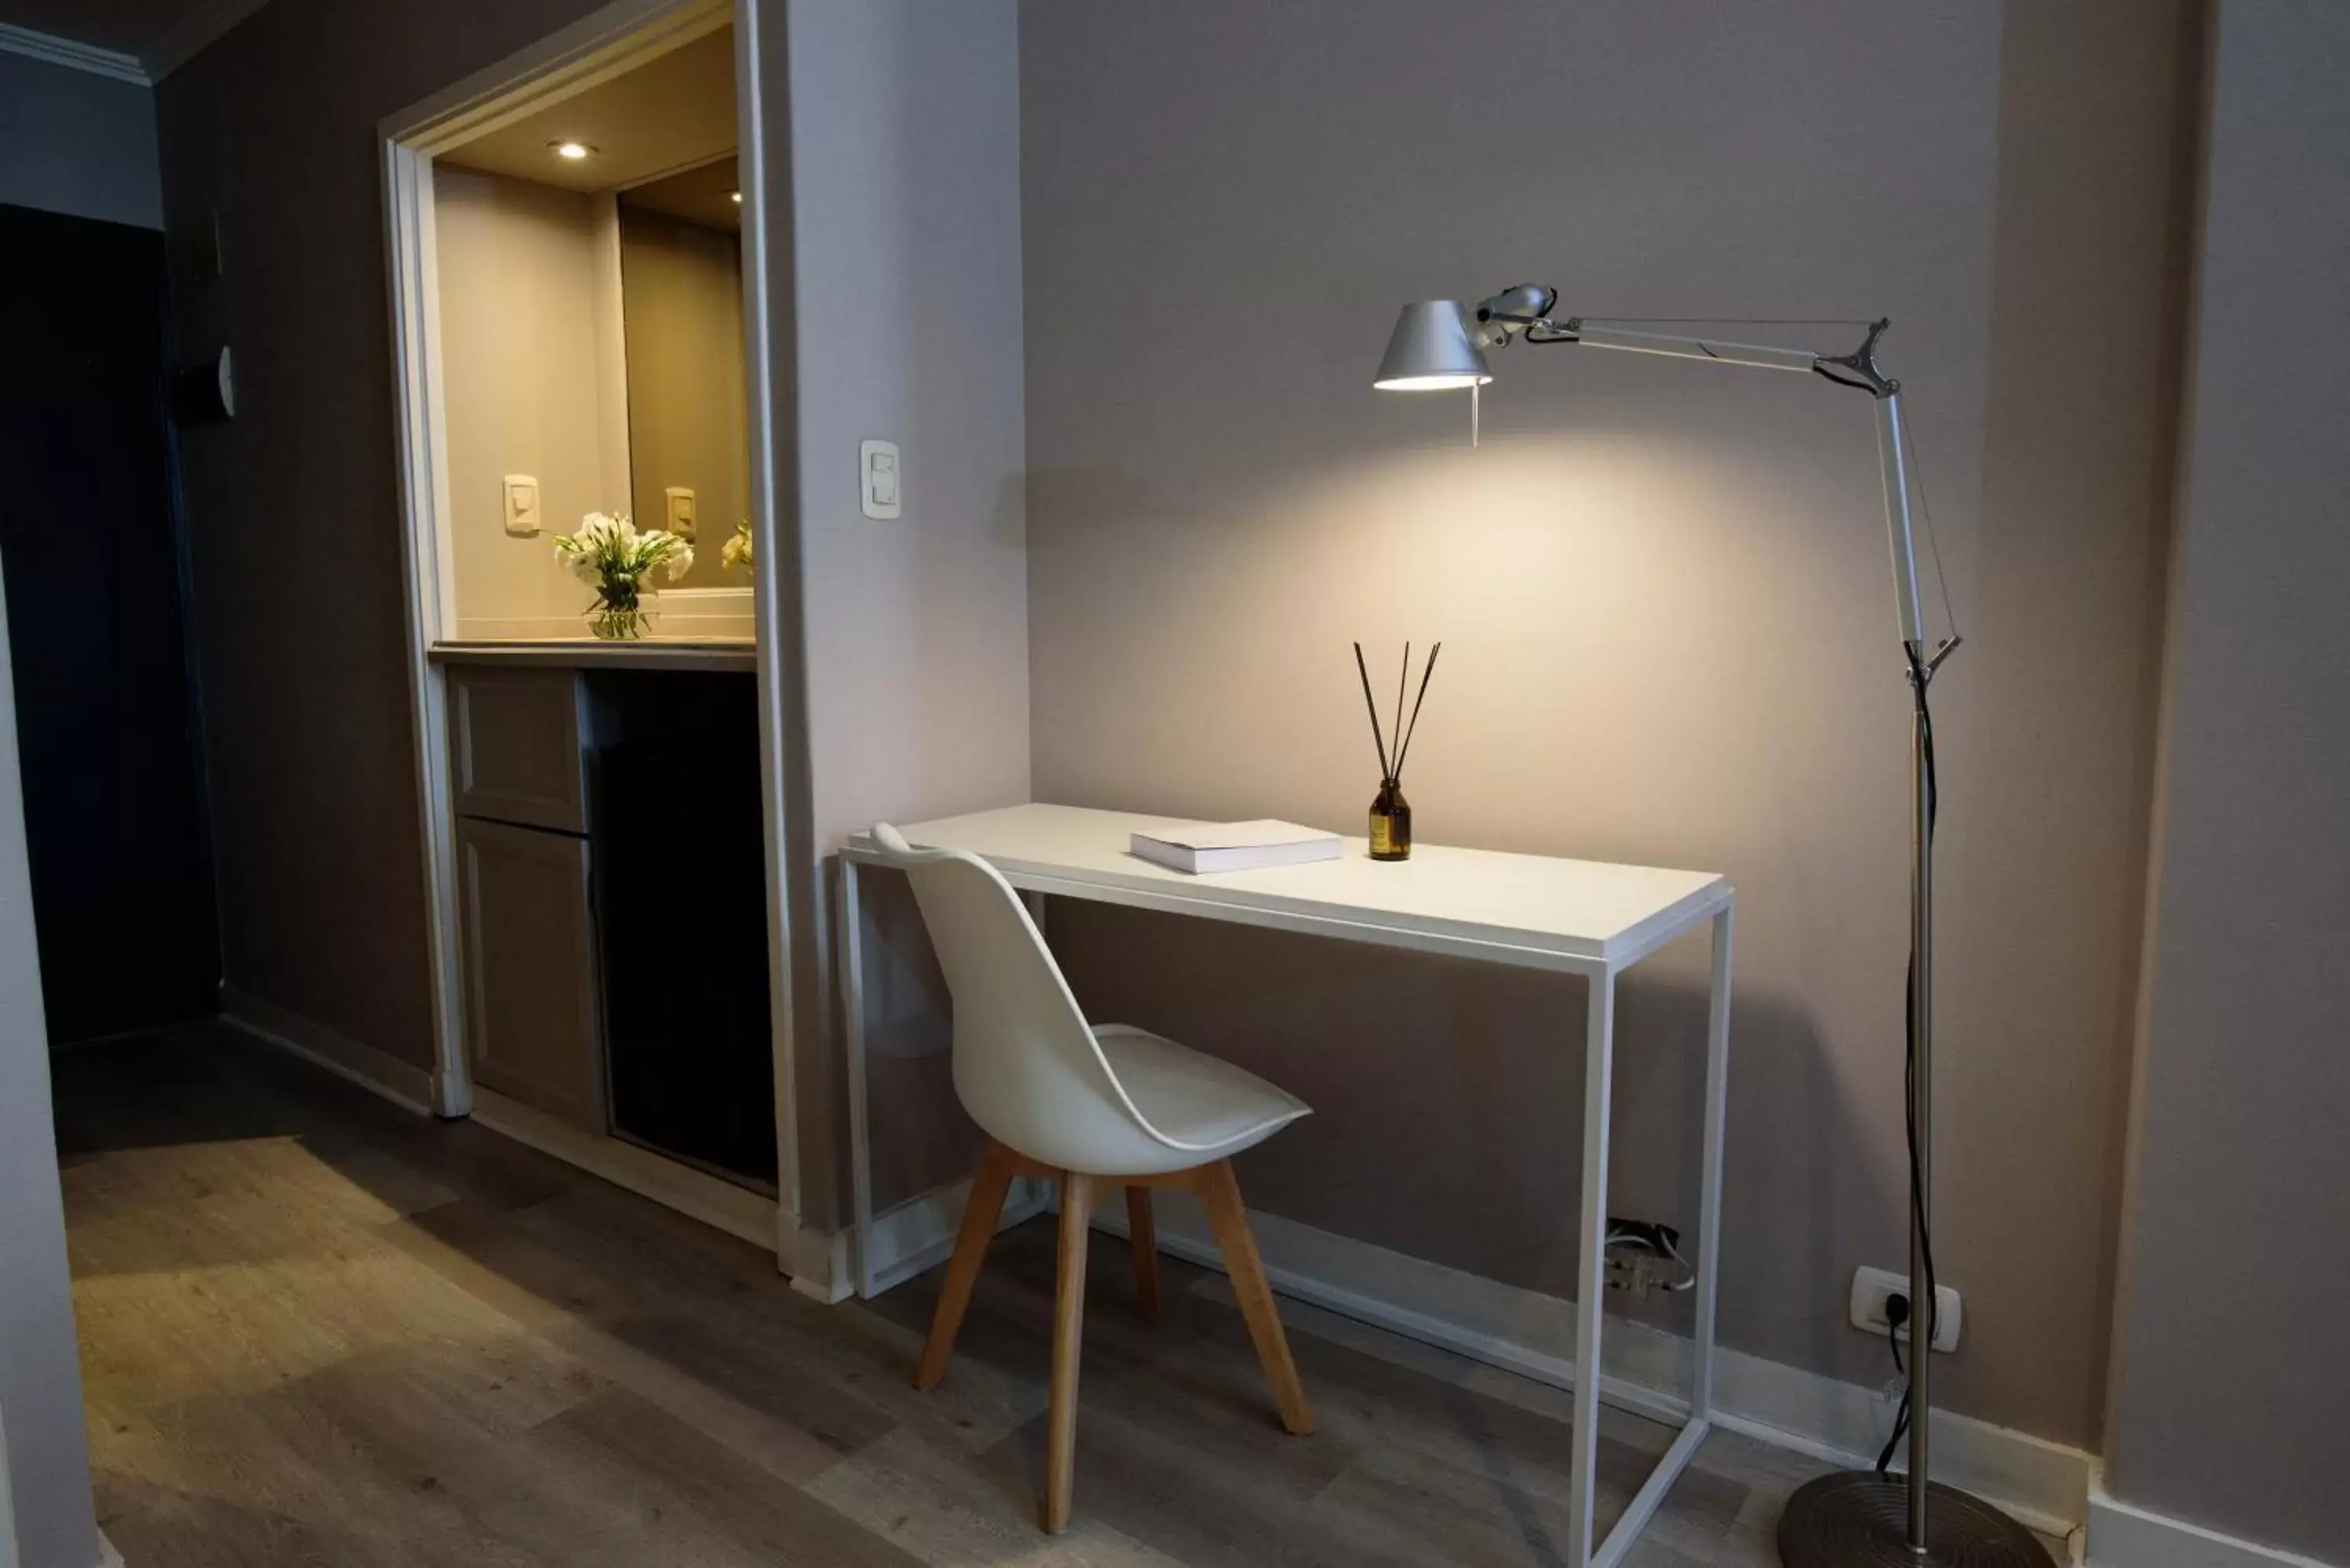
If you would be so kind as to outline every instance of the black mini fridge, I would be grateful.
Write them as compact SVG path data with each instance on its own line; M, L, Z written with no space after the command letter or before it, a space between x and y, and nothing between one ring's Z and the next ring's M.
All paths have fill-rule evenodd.
M765 878L754 686L750 675L611 672L591 680L593 850L611 1122L615 1134L770 1194L778 1177L767 961Z

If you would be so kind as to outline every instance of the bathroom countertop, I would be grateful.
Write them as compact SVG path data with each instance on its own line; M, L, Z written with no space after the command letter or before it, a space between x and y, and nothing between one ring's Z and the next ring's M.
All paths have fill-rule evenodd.
M751 670L756 668L756 646L743 639L651 639L630 642L582 639L451 640L435 643L428 654L432 662L558 668L646 668L687 670Z

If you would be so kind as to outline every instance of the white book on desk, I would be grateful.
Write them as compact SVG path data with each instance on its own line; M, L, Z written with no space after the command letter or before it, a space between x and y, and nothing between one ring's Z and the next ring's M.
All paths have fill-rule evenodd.
M1164 829L1155 833L1134 832L1130 836L1130 849L1136 856L1172 869L1191 874L1235 871L1339 858L1344 846L1338 836L1284 821L1267 819Z

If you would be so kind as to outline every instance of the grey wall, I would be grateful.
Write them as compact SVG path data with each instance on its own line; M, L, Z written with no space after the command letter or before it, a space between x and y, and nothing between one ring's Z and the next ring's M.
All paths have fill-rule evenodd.
M4 607L0 608L0 1409L8 1435L0 1449L0 1532L5 1532L13 1512L15 1557L0 1540L0 1561L31 1568L90 1568L98 1553L51 1106L49 1068L26 861L16 721Z
M1029 0L1022 13L1032 695L1037 798L1217 816L1284 815L1357 832L1376 782L1347 642L1360 636L1390 670L1404 639L1447 640L1408 783L1427 840L1726 870L1742 892L1722 1326L1736 1347L1861 1383L1889 1373L1882 1346L1842 1323L1854 1265L1902 1265L1899 1021L1905 932L1903 723L1868 408L1857 396L1793 379L1567 350L1509 350L1472 452L1462 400L1374 394L1367 384L1398 302L1546 279L1591 316L1894 317L1886 358L1908 386L1933 520L1968 645L1937 691L1946 769L1940 1261L1968 1302L1968 1340L1940 1386L1960 1411L2094 1448L2138 858L2168 430L2162 380L2179 292L2183 7L2018 7L1827 0L1777 6L1461 4L1438 26L1401 0L1136 6ZM1089 1009L1151 1025L1263 1070L1318 1106L1244 1171L1256 1206L1513 1282L1569 1294L1578 998L1576 986L1110 911L1055 910L1055 939ZM1703 954L1668 952L1624 994L1617 1210L1690 1219ZM1844 348L1846 327L1748 331Z
M594 9L593 0L523 0L490 7L447 0L386 7L351 0L266 6L167 78L157 91L177 328L185 348L228 341L238 358L240 412L233 422L187 431L183 443L211 770L224 967L228 985L421 1066L432 1062L421 853L408 679L378 120ZM217 211L228 269L215 280L194 277L193 237Z
M804 619L806 785L797 862L803 1167L814 1221L837 1219L842 1091L825 980L820 857L879 817L914 820L1029 798L1028 584L1024 548L1021 184L1017 17L1012 0L793 0L787 9L795 278L799 616ZM903 516L869 521L858 510L858 443L868 437L898 441L903 456Z
M2338 306L2350 255L2350 14L2314 0L2222 0L2218 8L2183 498L2178 523L2128 1202L2108 1434L2108 1486L2119 1500L2335 1563L2350 1562L2350 1495L2342 1485L2341 1394L2350 1386L2350 1354L2329 1315L2350 1293L2350 1162L2343 1130L2350 1070L2343 1047L2350 1012L2350 839L2342 819L2350 756L2350 691L2343 680L2341 590L2350 576L2350 463L2340 425L2350 399L2350 334Z
M154 93L148 87L0 50L0 202L150 228L163 227Z

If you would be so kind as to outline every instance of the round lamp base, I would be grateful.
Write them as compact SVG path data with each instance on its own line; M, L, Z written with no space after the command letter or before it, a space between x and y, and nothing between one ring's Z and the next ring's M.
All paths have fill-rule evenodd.
M1790 1498L1778 1529L1779 1554L1784 1568L2053 1568L2052 1558L2036 1536L1991 1505L1946 1485L1929 1482L1928 1499L1928 1551L1914 1552L1908 1542L1908 1490L1907 1477L1853 1470L1818 1478L1801 1488Z

